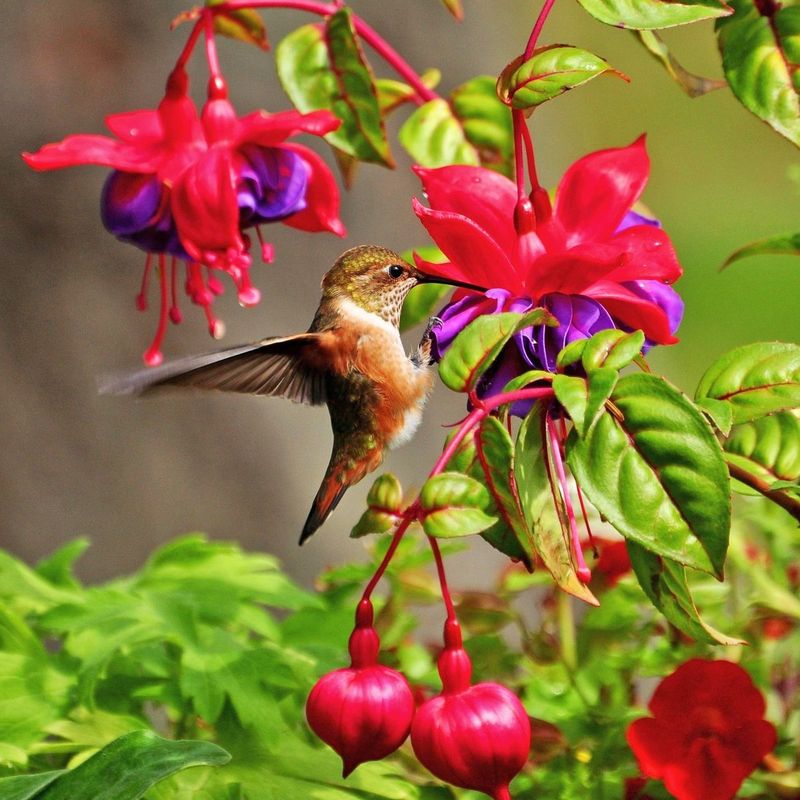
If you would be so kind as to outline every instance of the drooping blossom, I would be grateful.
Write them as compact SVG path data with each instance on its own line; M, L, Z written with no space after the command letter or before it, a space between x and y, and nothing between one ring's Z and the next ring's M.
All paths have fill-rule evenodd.
M377 663L380 642L373 625L373 609L369 600L361 600L357 610L357 623L349 642L351 665L324 675L313 687L306 704L306 716L312 730L341 756L343 763L343 776L347 777L359 764L369 760L379 760L395 751L408 737L415 710L415 699L409 684L401 673Z
M605 588L613 588L626 575L631 572L631 564L625 540L621 538L617 539L610 539L594 535L591 540L585 540L581 542L583 548L593 548L598 555L592 566L592 573L595 579L600 581Z
M766 702L746 671L732 662L692 659L681 665L657 687L648 707L653 716L634 721L627 730L627 739L638 761L643 774L663 781L667 789L679 800L731 800L743 781L776 744L774 725L763 719Z
M471 662L461 643L460 628L455 620L448 620L445 627L445 646L438 660L438 668L442 683L442 693L430 699L417 709L411 728L411 741L416 756L429 771L440 779L460 787L484 792L496 800L510 800L509 783L523 767L528 759L531 739L530 721L519 699L508 689L496 683L488 682L471 685Z
M515 211L518 199L515 184L500 174L480 167L450 166L434 169L416 168L431 207L426 207L414 200L414 210L449 262L437 265L417 257L418 265L424 272L488 288L485 294L459 291L439 315L444 324L433 332L436 355L441 356L460 330L479 315L507 311L523 312L542 305L559 321L556 327L537 326L517 333L479 389L482 396L497 393L512 376L531 368L554 370L557 353L568 343L608 328L644 331L648 345L676 343L674 334L682 318L683 303L671 285L682 273L670 240L658 222L633 210L644 189L650 168L643 137L627 147L597 151L580 159L568 169L557 188L553 208L544 190L534 193L535 214L515 226Z
M144 359L151 366L161 361L160 346L168 314L174 323L182 319L177 304L178 262L186 263L185 291L192 301L205 309L212 335L218 335L222 329L210 310L215 295L222 291L222 284L212 275L215 270L227 273L235 283L240 303L253 306L261 297L251 283L248 227L256 229L265 262L272 259L272 247L263 241L259 224L278 221L305 231L329 231L342 236L345 232L339 216L339 192L332 175L320 156L302 145L285 141L296 132L321 136L338 127L339 121L325 110L305 115L291 110L272 114L258 111L239 118L227 97L227 88L220 77L211 80L208 100L200 116L188 93L188 77L180 65L170 74L165 95L157 109L128 112L106 117L106 124L116 138L98 135L74 135L22 157L35 170L49 170L84 164L95 164L112 167L101 196L101 215L107 229L122 240L133 243L148 253L142 289L136 304L144 309L153 253L158 255L161 301L160 328Z

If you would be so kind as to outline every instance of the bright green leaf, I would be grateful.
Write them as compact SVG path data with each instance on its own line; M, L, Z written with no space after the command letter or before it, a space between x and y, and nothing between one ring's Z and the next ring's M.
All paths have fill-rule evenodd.
M342 121L340 127L324 137L329 143L345 153L363 161L394 166L386 137L372 74L364 58L348 9L344 8L329 17L326 24L312 24L301 27L286 37L276 48L276 65L282 85L296 107L301 111L329 110Z
M398 134L399 141L417 164L430 168L456 164L480 165L480 160L477 150L468 140L462 125L445 99L439 98L430 101L421 106L405 121Z
M54 585L70 589L80 588L80 582L76 580L73 571L74 564L83 554L90 545L88 538L82 537L67 543L37 563L34 571Z
M423 486L419 498L424 515L422 522L425 532L430 536L446 538L469 535L481 532L496 522L498 518L487 515L484 510L490 503L490 497L486 488L476 480L464 474L452 472L444 472L427 480Z
M800 477L800 419L790 412L780 412L735 427L723 444L727 459L768 484L771 489L781 489L775 482L787 482L789 486Z
M529 388L531 384L541 381L551 382L553 378L553 374L545 370L536 369L527 371L517 376L508 382L503 389L504 393L515 391L524 388Z
M239 9L216 14L214 18L215 31L221 35L253 45L265 51L269 50L266 27L259 13L252 9ZM206 6L220 5L226 0L206 0Z
M708 398L725 401L732 406L734 423L739 424L776 412L800 407L800 345L777 342L763 342L750 344L730 351L715 362L702 377L695 395L698 401Z
M398 523L403 500L403 494L402 487L398 479L391 473L385 473L374 482L367 496L367 509L353 528L350 534L351 538L359 538L372 533L380 534L389 531Z
M615 70L603 59L585 50L567 45L552 45L538 50L527 60L515 59L503 70L497 83L497 92L503 102L517 109L532 109L602 74L607 74L625 77Z
M730 502L727 471L720 446L707 422L697 408L664 380L648 374L633 374L621 378L610 399L622 414L622 419L608 411L603 413L592 430L582 439L573 432L568 441L568 460L576 480L598 510L620 533L650 550L680 563L721 576L727 546L730 521Z
M692 598L686 578L686 571L683 566L670 559L658 556L633 542L628 541L628 551L633 569L645 593L654 605L673 625L696 641L714 644L733 645L744 644L743 641L723 634L702 620Z
M557 399L570 415L578 435L582 437L593 427L603 412L606 402L610 397L618 379L617 371L611 368L601 367L590 372L586 378L561 374L557 375L553 378L553 388Z
M664 28L722 16L731 13L730 8L723 3L712 0L690 0L686 2L671 2L667 0L579 0L584 9L601 22L617 27L643 30Z
M703 411L720 433L727 436L729 433L733 424L733 409L731 405L723 400L717 400L710 398L700 398L695 401L697 406Z
M587 372L598 369L605 368L620 370L632 363L640 353L645 340L644 333L640 330L628 333L615 329L607 329L597 333L586 341L586 345L581 352L582 365Z
M739 248L730 255L723 264L724 268L735 262L747 257L770 254L777 255L800 255L800 233L787 234L770 237L749 243Z
M45 797L41 793L44 788L52 784L57 778L63 774L65 770L55 770L41 773L0 778L0 799L5 800L32 800Z
M717 32L724 73L735 96L749 110L795 144L800 146L800 111L798 66L800 62L800 6L776 3L758 3L753 0L730 0L735 12L733 16L717 22Z
M385 117L403 104L411 101L417 94L415 89L409 85L401 81L393 79L380 78L375 80L375 85L381 114ZM439 82L441 78L441 72L435 69L427 69L420 77L422 83L428 88L433 89Z

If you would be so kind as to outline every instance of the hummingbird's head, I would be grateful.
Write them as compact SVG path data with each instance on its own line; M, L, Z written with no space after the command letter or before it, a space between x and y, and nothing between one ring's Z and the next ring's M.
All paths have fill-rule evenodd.
M403 302L411 289L419 283L451 283L445 279L429 277L407 262L397 253L382 247L371 245L364 245L350 248L342 254L322 280L323 299L332 300L346 298L364 310L378 315L393 324L398 326ZM481 291L481 287L452 283Z

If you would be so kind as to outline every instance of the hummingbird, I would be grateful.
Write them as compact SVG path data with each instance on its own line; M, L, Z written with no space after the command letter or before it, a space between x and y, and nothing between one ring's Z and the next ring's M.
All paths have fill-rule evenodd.
M381 465L386 450L410 440L419 424L423 406L432 387L431 331L440 321L432 317L417 349L407 356L399 332L400 310L409 291L419 283L442 283L483 292L485 288L426 275L394 252L379 246L363 245L345 251L321 280L322 297L308 331L290 336L267 338L257 342L181 359L158 367L145 369L107 382L100 390L106 393L142 395L167 387L184 387L283 397L298 403L328 406L334 441L329 464L304 525L298 543L302 544L320 527L339 502L345 490Z

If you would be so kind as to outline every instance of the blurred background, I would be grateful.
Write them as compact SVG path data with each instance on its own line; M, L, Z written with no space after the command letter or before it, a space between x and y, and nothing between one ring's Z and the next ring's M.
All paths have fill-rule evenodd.
M105 373L138 367L156 324L155 309L142 315L133 307L145 254L104 232L97 208L106 170L93 166L37 175L25 167L18 154L76 132L101 133L105 114L156 105L189 27L170 32L169 24L192 0L5 0L0 7L2 138L0 240L4 260L0 326L0 546L33 562L75 536L88 536L94 544L78 566L84 579L104 579L136 568L154 547L179 534L197 530L278 555L292 575L307 586L325 565L366 557L363 543L347 537L363 508L369 480L350 490L325 526L301 549L296 546L300 530L329 456L331 440L327 411L278 400L225 395L175 394L146 401L97 395L96 379ZM787 257L753 258L720 274L717 269L731 250L754 238L797 230L800 190L789 174L797 159L794 147L739 106L727 89L690 101L630 34L595 22L573 0L561 0L546 25L541 43L567 43L592 49L633 80L598 80L536 112L532 127L542 182L553 186L569 163L590 150L627 144L646 130L653 168L644 200L660 218L675 243L686 274L677 286L687 304L680 345L652 352L651 364L690 394L708 363L729 348L755 340L798 340L798 261ZM228 327L224 345L305 330L319 299L319 279L345 247L370 242L401 250L429 243L409 204L420 188L394 135L405 111L391 125L397 170L362 166L342 204L348 239L299 233L278 225L264 229L276 246L273 265L254 264L253 277L264 298L255 309L240 310L230 289L215 307ZM524 46L539 4L514 0L465 0L466 19L458 25L435 0L396 3L353 0L352 5L420 71L432 65L443 69L442 92L478 74L497 74ZM220 56L238 112L288 107L276 78L271 55L223 39ZM384 467L398 474L405 486L419 486L442 446L444 425L463 417L463 400L439 384L414 442L389 454ZM697 73L721 75L711 24L699 23L664 35L685 67ZM479 539L453 559L453 586L484 587L504 561ZM185 322L169 331L164 348L167 358L213 349L199 310L184 304ZM272 45L311 17L298 12L272 11L264 13ZM198 53L193 64L194 87L204 88L206 77ZM376 56L371 60L379 75L391 75Z

